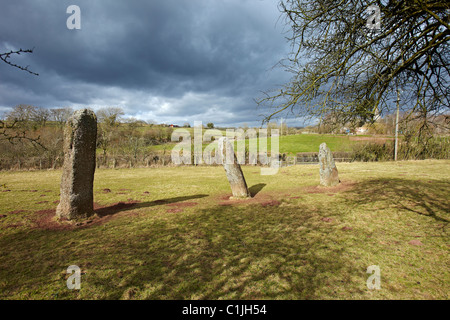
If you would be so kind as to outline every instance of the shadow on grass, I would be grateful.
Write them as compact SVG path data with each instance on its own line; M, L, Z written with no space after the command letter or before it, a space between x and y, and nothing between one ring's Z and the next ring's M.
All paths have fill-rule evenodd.
M364 205L368 203L381 203L385 206L397 207L399 209L430 217L439 222L449 223L450 203L449 198L450 182L447 180L413 180L393 178L377 179L365 181L361 183L347 193L351 197L348 197L349 204Z
M282 208L257 206L233 207L214 206L203 210L192 216L181 216L170 225L152 225L142 237L145 242L145 254L134 243L120 249L129 256L124 260L143 259L146 265L128 269L129 277L126 281L127 290L123 290L121 296L143 299L319 299L326 289L330 295L330 288L349 285L351 276L360 274L364 276L364 269L355 266L356 262L342 257L347 248L334 245L342 240L339 234L330 234L330 226L325 223L318 227L316 222L322 213L304 207L296 208L289 212ZM106 292L108 287L106 283L115 281L112 277L105 281L97 281L96 285ZM362 289L353 287L349 291L361 293ZM109 298L120 298L111 291ZM105 253L105 258L114 253ZM130 295L135 291L137 296ZM330 212L322 212L326 216Z
M366 291L368 261L363 259L371 245L380 248L373 239L371 229L359 225L352 230L342 231L341 225L323 220L331 216L335 222L346 212L341 209L372 204L376 207L397 208L400 215L408 212L429 217L444 224L448 223L449 202L448 198L449 182L444 180L372 179L360 183L334 200L338 206L322 205L293 205L286 201L283 206L263 206L259 205L235 206L212 205L208 208L175 214L156 212L137 219L118 221L112 226L107 224L97 227L59 232L51 230L28 229L20 230L0 237L0 298L28 297L22 293L28 291L32 298L47 299L53 295L59 299L293 299L309 299L362 297ZM82 290L67 290L65 269L74 263L87 273L82 275ZM205 197L205 195L194 195L134 204L134 208L147 207ZM382 255L387 249L383 246Z
M265 183L262 183L254 185L253 186L249 188L249 190L251 197L253 197L263 189L266 185Z
M122 202L109 206L97 209L95 211L99 217L102 217L116 214L120 212L129 210L149 207L179 202L189 200L203 198L209 196L204 194L200 194L198 195L186 196L155 200L154 201L141 203L137 202L127 202L129 203Z
M332 231L332 225L321 221L322 215L328 215L330 210L319 211L315 208L293 206L287 210L283 207L244 206L228 207L215 205L189 214L166 215L161 218L148 217L114 226L73 231L63 233L43 230L26 230L0 238L0 245L7 248L0 256L0 276L4 281L0 288L1 296L15 294L28 290L28 283L36 283L36 288L30 290L39 296L57 294L58 299L237 299L317 299L324 296L331 297L337 294L334 290L340 286L350 293L363 293L365 281L365 269L345 255L346 247L341 244L343 235ZM77 264L87 276L82 276L82 291L67 290L64 276L66 267ZM361 275L361 286L355 286L350 280ZM29 257L29 251L39 253ZM34 270L36 265L40 266L39 271ZM56 279L52 284L47 279Z

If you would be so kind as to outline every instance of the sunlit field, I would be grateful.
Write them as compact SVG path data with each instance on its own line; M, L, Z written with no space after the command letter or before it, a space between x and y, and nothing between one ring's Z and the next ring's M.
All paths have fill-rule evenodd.
M301 165L283 168L274 176L260 176L260 167L244 166L243 170L253 198L249 200L228 200L231 191L222 166L176 167L137 169L99 169L95 173L94 194L96 216L88 220L60 223L54 218L59 196L60 171L0 172L0 299L449 299L450 288L449 259L450 182L449 161L426 160L382 163L337 163L341 184L331 188L319 187L319 169L317 165ZM69 290L66 285L67 267L75 264L82 269L81 290ZM367 286L367 268L374 265L380 268L380 290L370 290Z

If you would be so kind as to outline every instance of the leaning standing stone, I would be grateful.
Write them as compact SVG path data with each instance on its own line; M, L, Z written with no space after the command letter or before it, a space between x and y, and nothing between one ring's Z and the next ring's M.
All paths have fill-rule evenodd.
M71 220L79 218L84 218L94 214L93 205L93 184L96 161L97 120L93 111L86 109L76 111L67 122L64 133L64 162L60 190L60 202L57 208L56 213L57 217Z
M250 193L247 186L242 170L238 162L232 145L227 138L220 138L218 142L218 159L223 165L226 172L226 175L230 184L232 192L232 198L247 198L251 197Z
M338 171L335 165L334 159L330 149L327 147L326 143L321 143L319 150L319 156L318 154L320 169L320 184L324 186L334 186L340 183L338 175Z

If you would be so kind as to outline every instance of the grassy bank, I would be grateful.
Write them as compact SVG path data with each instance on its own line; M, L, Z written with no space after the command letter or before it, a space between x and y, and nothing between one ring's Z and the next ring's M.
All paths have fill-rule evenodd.
M279 139L279 149L280 153L285 153L293 155L300 152L318 152L320 144L324 142L329 146L332 151L351 151L353 145L362 142L352 140L351 137L344 135L334 135L312 134L296 134L298 135L280 136ZM149 145L148 150L153 151L162 151L165 149L169 153L175 145L175 143L168 143L160 145L150 146ZM269 152L271 147L271 140L270 137L267 143L265 138L256 141L257 144L261 143L267 145ZM211 143L212 142L203 142L203 149ZM249 146L249 141L246 139L246 145Z

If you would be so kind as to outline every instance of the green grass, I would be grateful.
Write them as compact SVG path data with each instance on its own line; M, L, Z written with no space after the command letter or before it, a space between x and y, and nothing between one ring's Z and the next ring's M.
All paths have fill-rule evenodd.
M325 142L332 151L352 151L352 146L358 141L351 141L347 135L336 135L314 134L300 134L296 135L279 136L279 152L294 155L303 152L318 152L320 144ZM271 139L270 137L268 143L263 139L257 143L266 143L267 145L267 149L270 153L271 147ZM248 146L248 141L246 141L246 142Z
M54 228L56 221L44 226L37 223L47 210L55 209L58 198L61 171L0 172L0 185L5 184L8 192L0 192L0 222L0 299L449 299L450 288L448 226L450 218L449 188L450 184L449 161L427 161L381 163L338 163L338 169L342 184L336 188L327 189L318 187L319 171L317 166L306 165L284 168L275 176L261 176L259 167L243 166L247 182L255 197L249 201L232 202L224 199L231 192L222 167L173 167L146 169L97 170L94 187L95 202L102 206L112 206L119 201L140 200L135 206L110 207L109 215L95 218L92 223L63 229ZM81 290L68 290L66 286L66 268L74 263L82 269ZM368 290L366 268L377 264L381 270L381 290ZM411 245L411 240L419 240L423 245ZM111 189L111 193L102 193L105 188Z
M324 142L329 146L332 151L351 151L353 145L361 142L350 140L349 136L343 135L308 134L300 134L296 135L279 136L279 149L280 153L285 153L290 155L294 155L301 152L318 152L320 144ZM169 153L175 145L175 143L166 143L168 144L157 145L148 147L148 151L158 151L162 152L165 148L167 153ZM269 138L268 144L264 138L257 141L257 145L261 143L267 145L267 149L270 153L271 147L271 138ZM203 149L211 143L212 142L203 142ZM248 147L249 143L247 138L246 144ZM225 132L223 132L223 133L225 137Z
M329 148L333 151L350 151L353 144L357 143L357 142L349 140L349 136L339 135L330 135L308 134L302 134L298 135L294 135L284 136L280 137L280 153L288 153L295 154L301 152L318 152L321 143L325 142Z

